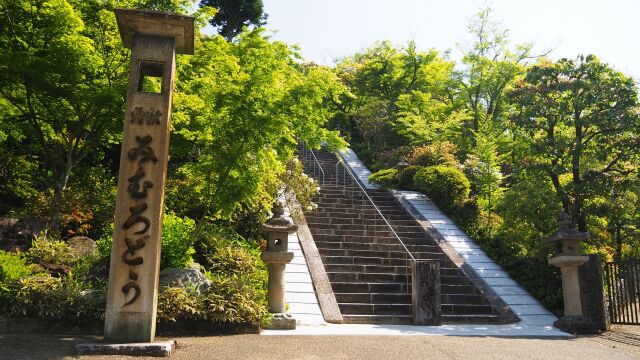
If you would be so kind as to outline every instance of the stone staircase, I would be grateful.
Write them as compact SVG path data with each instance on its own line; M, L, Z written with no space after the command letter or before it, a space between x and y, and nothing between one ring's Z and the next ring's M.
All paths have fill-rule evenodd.
M324 183L319 194L314 200L319 207L314 211L305 213L305 218L321 257L345 323L412 324L411 285L411 260L404 248L390 230L384 219L388 222L415 259L436 260L440 262L441 287L441 307L443 323L503 323L502 317L477 289L442 251L411 215L406 212L389 191L381 189L366 189L367 194L382 213L383 219L355 182L338 162L336 155L326 151L316 151L315 155L324 172ZM314 159L308 156L304 162L307 173L319 173Z

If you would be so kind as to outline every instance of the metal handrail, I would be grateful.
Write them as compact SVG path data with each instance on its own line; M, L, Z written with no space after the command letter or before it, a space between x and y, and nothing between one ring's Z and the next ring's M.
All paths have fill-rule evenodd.
M321 173L321 185L324 186L325 174L325 173L322 167L313 150L314 149L310 149L311 155L312 153L313 158L319 169Z
M343 156L337 151L338 161L336 164L336 181L338 181L338 174L337 170L338 164L341 164L347 171L355 183L360 189L380 216L391 232L402 246L413 262L417 261L414 257L389 223L362 186L359 180L350 167L346 165Z
M316 168L321 171L320 172L321 177L320 181L320 185L323 186L325 185L325 173L320 163L312 149L307 148L307 147L304 142L300 141L299 142L301 149L304 153L305 161L309 157L306 155L310 152L312 156L314 161L313 168L314 176L316 176Z

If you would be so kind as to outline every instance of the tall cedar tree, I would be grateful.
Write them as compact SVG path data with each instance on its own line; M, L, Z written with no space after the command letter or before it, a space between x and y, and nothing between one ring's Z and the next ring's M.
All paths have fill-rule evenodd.
M201 7L208 6L218 9L218 11L210 21L212 25L219 28L219 34L223 36L227 41L231 41L235 37L242 31L243 27L251 25L260 26L264 25L268 14L264 13L262 0L203 0L199 3Z

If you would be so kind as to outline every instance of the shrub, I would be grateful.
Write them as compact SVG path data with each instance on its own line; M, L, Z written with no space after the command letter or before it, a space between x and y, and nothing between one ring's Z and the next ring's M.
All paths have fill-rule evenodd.
M454 144L447 142L440 142L415 148L410 154L407 159L407 162L412 165L421 166L428 166L445 165L454 166L458 164L455 155L457 148Z
M78 260L67 244L63 241L49 239L45 236L44 236L33 239L32 246L25 254L27 261L33 264L48 264L69 266Z
M398 188L404 189L413 190L414 188L413 178L417 172L423 167L420 166L408 166L398 173L396 177L398 181Z
M263 322L268 313L266 305L266 292L256 288L249 276L244 276L228 278L225 276L217 276L208 274L213 283L207 294L205 294L203 301L206 314L206 319L214 322L227 323L240 323L247 322L256 323Z
M192 234L195 228L195 222L191 219L186 217L182 218L172 214L165 214L163 218L162 246L161 251L161 268L185 268L193 261L192 256L195 252L192 246L193 245Z
M165 287L161 288L159 293L157 318L159 322L171 322L191 320L209 321L215 323L262 323L268 313L263 296L250 287L236 280L225 277L219 277L207 274L213 282L209 291L203 295L180 288Z
M100 319L104 318L106 299L105 289L92 289L85 284L70 277L58 278L40 274L22 278L7 285L3 293L3 301L0 305L3 312L15 317L25 316L43 319L69 320L78 319Z
M267 279L266 269L260 257L260 252L259 243L245 239L230 229L216 226L211 226L205 230L202 236L195 245L198 250L196 256L196 260L208 271L215 276L238 277L247 277L251 279L256 289L264 289Z
M175 322L179 320L202 320L206 317L201 294L194 292L190 292L182 288L166 287L160 287L158 296L157 319L158 322Z
M368 180L378 184L386 188L397 188L397 181L396 176L398 172L397 170L392 168L393 169L384 169L370 175Z
M470 182L460 170L455 167L440 165L422 168L414 175L414 185L417 190L423 192L438 205L447 211L451 211L465 203L469 196L470 190Z
M5 282L10 282L27 276L31 274L33 270L31 266L27 264L23 256L19 253L15 253L7 252L0 250L0 283Z
M246 239L228 228L217 226L209 226L195 245L198 250L196 254L196 259L205 269L206 276L214 282L204 300L208 320L219 322L260 322L266 312L266 290L268 275L266 268L260 257L260 250L258 242Z

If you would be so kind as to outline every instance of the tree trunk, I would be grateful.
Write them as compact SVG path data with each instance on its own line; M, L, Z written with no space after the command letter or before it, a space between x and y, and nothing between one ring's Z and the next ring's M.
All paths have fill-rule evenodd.
M52 210L52 215L51 223L52 229L57 236L60 230L60 226L61 208L65 191L67 186L68 180L70 176L72 168L69 163L64 169L62 174L56 178L54 197L51 212Z
M573 149L572 160L572 176L575 189L575 194L574 207L572 215L572 219L577 225L579 231L586 232L587 230L585 214L582 213L582 209L584 201L584 192L580 169L581 163L583 132L582 134L583 127L579 124L580 120L579 113L576 113L574 118L575 124L575 148Z
M621 223L620 225L617 221L614 225L615 227L615 231L616 251L615 260L618 261L622 260L622 245L623 241L621 233Z

